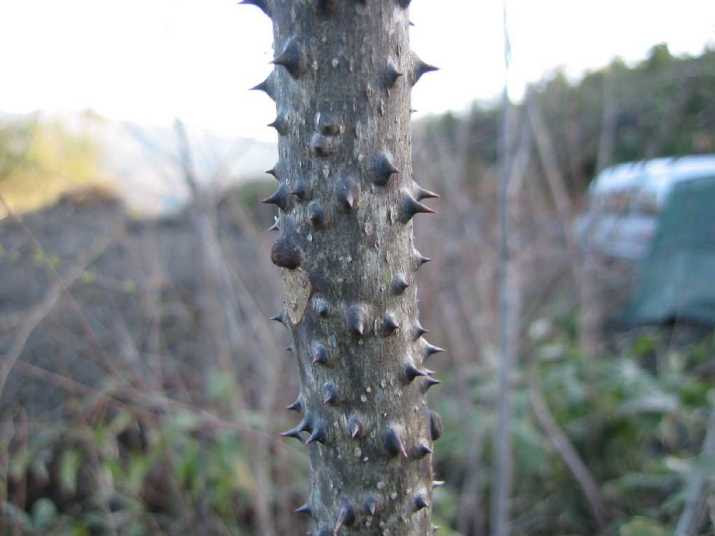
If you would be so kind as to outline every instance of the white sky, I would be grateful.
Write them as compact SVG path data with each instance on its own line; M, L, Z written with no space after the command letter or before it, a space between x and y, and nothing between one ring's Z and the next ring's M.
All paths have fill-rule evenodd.
M271 31L268 19L254 6L237 6L235 0L0 0L0 112L27 112L39 109L64 112L91 108L108 117L158 125L167 124L177 115L193 126L212 129L223 134L275 139L274 131L263 126L274 118L273 103L261 93L245 91L268 75L271 56ZM559 65L573 75L607 64L616 54L630 61L641 59L652 45L666 41L674 53L699 53L707 43L715 43L715 0L508 0L513 60L511 78L516 94L527 81L537 80ZM440 72L426 76L414 90L413 105L422 114L464 109L474 98L487 99L497 95L503 79L501 0L414 0L411 10L413 47L424 60L442 67Z

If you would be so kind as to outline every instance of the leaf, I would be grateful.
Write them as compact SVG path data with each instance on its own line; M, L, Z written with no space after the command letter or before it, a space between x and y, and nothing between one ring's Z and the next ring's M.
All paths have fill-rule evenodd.
M90 532L88 528L80 524L76 524L72 529L71 534L71 536L90 536Z
M9 475L16 480L20 480L30 464L31 460L31 453L29 449L23 446L18 452L13 455L9 467Z
M61 457L59 470L60 474L60 481L63 491L74 494L77 486L77 477L81 461L81 456L79 451L75 449L70 449L63 452Z
M655 352L656 348L656 342L655 338L651 335L645 334L637 338L633 345L632 349L635 355L639 357L645 357Z
M145 478L151 467L151 463L148 456L136 455L131 457L126 475L126 484L131 494L137 495L140 491Z
M171 423L175 431L180 432L188 432L192 431L196 428L200 421L197 415L189 411L180 410L174 415Z
M207 383L207 393L211 400L219 401L220 400L229 400L232 392L235 388L234 382L232 377L223 371L217 370L209 372Z
M664 392L655 391L627 401L621 407L618 412L619 415L635 415L645 413L671 413L678 409L678 399L674 396Z
M54 520L57 514L57 508L51 500L46 498L39 498L34 504L32 508L32 518L34 527L38 529L48 528Z
M670 533L665 527L654 521L644 517L636 517L621 527L619 533L620 536L666 536Z

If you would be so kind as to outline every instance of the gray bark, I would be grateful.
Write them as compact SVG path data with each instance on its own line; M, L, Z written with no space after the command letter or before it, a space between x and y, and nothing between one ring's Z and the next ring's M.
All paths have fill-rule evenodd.
M309 444L311 467L310 495L300 511L311 516L314 536L343 534L409 536L431 535L432 443L441 433L441 419L427 407L423 394L436 382L425 365L427 357L442 350L428 343L418 319L416 273L427 260L414 248L412 216L431 210L420 200L435 196L412 181L410 124L410 89L431 68L409 50L408 0L249 0L243 2L260 6L273 19L276 69L259 87L276 101L278 113L274 125L279 134L279 161L273 172L280 184L268 201L280 207L279 234L270 256L280 268L285 290L285 311L277 318L291 330L302 388L292 408L303 413L299 425L284 434Z

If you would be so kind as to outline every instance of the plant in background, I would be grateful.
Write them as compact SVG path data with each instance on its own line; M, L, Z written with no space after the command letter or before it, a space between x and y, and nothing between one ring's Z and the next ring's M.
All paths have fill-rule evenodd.
M14 211L20 213L36 209L56 201L63 193L78 188L90 186L101 186L108 196L112 191L102 178L99 162L101 156L99 147L85 131L70 128L59 119L23 119L0 119L0 193ZM98 120L92 116L83 115L83 126ZM0 207L0 218L4 215L5 209Z
M262 9L273 21L276 54L274 72L256 88L265 92L277 103L277 116L272 125L279 133L279 162L271 172L278 181L278 189L265 201L280 208L279 235L271 251L272 262L281 268L285 291L285 310L275 318L290 330L301 379L301 390L291 408L303 415L298 425L283 434L309 444L312 471L310 497L297 511L312 517L315 536L339 534L344 526L359 534L432 535L431 508L433 482L432 459L433 442L442 434L441 418L427 407L424 395L437 381L427 366L428 357L443 350L426 341L418 316L415 274L428 259L415 249L412 222L414 215L433 212L422 200L438 196L412 181L410 125L410 90L423 74L436 69L421 61L409 48L408 0L342 1L243 0Z

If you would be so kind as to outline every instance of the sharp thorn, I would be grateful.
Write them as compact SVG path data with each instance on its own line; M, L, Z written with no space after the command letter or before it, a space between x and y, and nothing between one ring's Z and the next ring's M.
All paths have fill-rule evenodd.
M429 503L426 497L423 493L420 493L415 496L413 500L414 508L415 512L419 511L429 506Z
M384 446L390 457L394 457L401 455L405 458L409 457L398 431L393 427L389 427L384 436Z
M392 62L389 62L384 74L385 86L388 89L394 87L400 77L404 76L403 75Z
M366 328L366 314L364 306L356 304L349 307L346 314L346 319L348 328L354 335L363 336Z
M308 216L310 221L314 227L320 227L324 226L325 222L325 213L318 201L312 201L308 207Z
M270 320L280 323L286 327L289 327L288 319L287 315L284 311L279 312L281 313L275 315L270 318Z
M300 396L299 394L295 401L286 407L287 410L292 411L298 412L302 412L304 408L304 405L301 394Z
M413 364L411 363L405 366L405 376L407 380L407 383L411 383L418 377L426 377L430 375L424 370L418 368Z
M416 318L415 323L415 339L418 339L424 335L429 333L429 330L425 329L421 324L420 320Z
M353 508L348 501L343 501L340 508L333 533L333 534L337 536L340 530L343 526L348 527L354 524L355 520L355 514Z
M271 80L271 75L262 82L250 88L249 90L254 91L261 91L267 94L271 99L275 100L275 93L273 89L272 81Z
M357 416L354 415L349 418L348 423L348 428L350 435L352 439L358 439L362 435L363 429L363 425L361 421Z
M337 9L336 0L319 0L318 5L319 3L319 9L322 14L328 16L334 15Z
M425 442L420 442L415 449L415 457L418 459L422 459L428 455L433 453L432 448Z
M320 317L325 318L329 315L330 309L329 303L325 299L320 296L314 296L312 302L312 306L315 313Z
M371 495L366 498L364 505L365 514L366 513L372 516L376 516L375 515L379 509L379 501L373 496Z
M374 183L379 186L386 186L392 176L398 173L398 170L393 163L393 158L391 154L387 152L383 152L376 158Z
M291 437L296 439L302 442L303 441L301 433L309 430L311 426L307 415L298 425L291 429L287 431L281 433L281 436L286 437Z
M418 250L414 249L413 252L415 258L417 263L418 268L427 263L431 262L432 259L421 254Z
M241 0L238 5L252 5L257 7L263 11L267 16L271 17L271 11L266 0Z
M265 171L265 173L266 173L273 176L276 180L280 182L280 179L275 168L271 168L271 169Z
M305 200L307 196L307 192L306 185L304 180L300 179L293 188L290 193L295 196L301 201Z
M337 388L336 388L335 384L329 382L329 383L324 384L323 389L323 403L327 405L333 405L337 404L338 398Z
M359 188L357 182L351 177L343 177L338 182L336 190L336 196L339 204L344 211L349 212L355 208L359 194Z
M441 353L446 351L445 349L430 343L425 340L424 348L424 352L425 358L427 358L437 353Z
M399 328L399 324L396 319L394 315L390 313L386 313L383 319L383 331L384 335L388 336L394 334Z
M305 444L309 445L316 442L325 443L325 433L323 425L320 423L316 424L309 437L306 439Z
M439 385L441 382L433 377L431 376L427 376L429 377L426 377L422 384L422 394L427 393L430 388L434 386Z
M423 62L420 58L415 55L414 58L414 68L412 76L412 85L414 86L420 79L424 74L438 70L438 68Z
M295 509L295 513L303 514L308 516L312 516L312 510L308 503L306 503Z
M411 193L403 190L401 209L401 220L403 223L407 223L416 215L421 213L428 214L433 214L435 211L426 205L420 202L413 197Z
M303 69L303 62L300 50L294 38L290 38L287 42L281 52L271 63L282 66L285 68L294 79L298 79L302 75Z
M397 273L393 279L391 286L393 293L397 295L401 294L410 286L405 275L401 273Z
M426 189L415 183L414 191L415 193L415 197L417 200L428 199L437 199L441 197L436 193L430 190Z
M315 342L312 346L311 350L312 354L312 365L327 365L329 360L328 352L326 348L323 344Z
M281 135L287 135L289 128L289 122L283 114L279 114L272 122L267 125L268 127L273 128Z
M265 204L270 204L274 205L278 207L285 212L289 207L289 201L287 188L285 184L281 184L277 190L273 194L261 201Z

